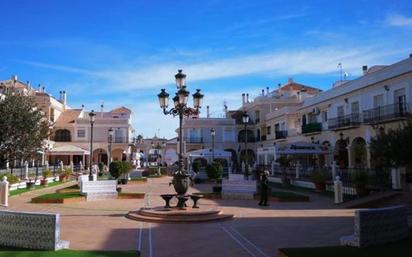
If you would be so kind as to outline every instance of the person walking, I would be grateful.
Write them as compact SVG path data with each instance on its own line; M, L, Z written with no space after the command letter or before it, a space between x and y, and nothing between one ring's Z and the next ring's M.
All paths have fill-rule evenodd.
M269 189L268 182L268 178L269 172L266 170L265 170L262 175L260 181L260 200L259 205L262 206L268 206L267 202L268 200L268 193Z

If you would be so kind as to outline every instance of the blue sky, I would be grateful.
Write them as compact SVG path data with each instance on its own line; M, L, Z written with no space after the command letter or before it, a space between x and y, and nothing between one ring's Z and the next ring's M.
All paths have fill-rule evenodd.
M174 136L178 120L163 115L158 105L156 94L164 87L170 93L174 93L174 74L181 67L188 76L187 82L190 91L200 87L205 94L205 105L210 105L212 116L221 116L225 100L231 110L238 108L241 102L241 93L246 92L253 96L257 96L263 87L275 88L278 83L285 83L290 76L300 83L327 89L340 77L337 65L340 61L352 80L361 74L361 65L389 64L405 58L412 52L412 1L272 1L268 0L252 1L211 0L205 1L166 1L48 0L1 0L0 5L1 14L0 29L0 79L6 79L16 73L20 80L45 85L47 91L57 96L59 90L67 90L70 107L78 108L83 104L89 109L98 110L101 103L108 109L123 105L133 110L136 135L153 136L155 132L166 137Z

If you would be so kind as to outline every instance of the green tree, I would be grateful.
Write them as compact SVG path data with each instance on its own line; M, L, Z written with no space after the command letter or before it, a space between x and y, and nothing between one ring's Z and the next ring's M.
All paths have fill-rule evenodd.
M13 161L16 160L25 160L35 156L38 149L41 148L43 139L47 138L49 134L49 125L47 120L42 113L37 108L33 99L33 98L17 94L7 94L5 99L0 102L0 159Z
M206 168L207 175L209 179L218 179L222 177L223 171L223 166L218 162L214 162L212 163L207 165Z
M373 164L377 167L395 167L408 166L412 165L412 158L410 158L410 154L412 151L412 119L409 118L406 122L401 125L398 129L389 130L386 132L381 132L377 134L377 136L371 139L370 147L371 157Z

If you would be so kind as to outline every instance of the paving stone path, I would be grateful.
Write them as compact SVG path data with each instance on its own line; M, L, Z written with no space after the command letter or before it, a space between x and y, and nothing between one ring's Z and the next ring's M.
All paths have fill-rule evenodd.
M275 256L278 247L338 245L340 236L353 233L353 218L354 210L342 209L336 209L333 205L331 198L310 194L311 202L272 203L269 207L259 207L256 200L200 200L199 207L218 207L227 213L235 213L235 218L229 221L200 224L156 224L133 221L123 217L128 211L135 210L145 205L145 199L117 200L109 200L90 202L80 202L68 204L30 204L30 199L35 196L54 191L67 185L60 186L27 193L23 195L10 198L10 210L17 210L61 213L61 239L70 240L72 249L109 250L121 250L140 249L144 257L182 256L207 257L211 256L220 257L246 257ZM146 184L131 184L123 186L123 192L146 192L150 197L150 206L159 206L164 204L159 194L174 193L173 188L169 187L170 177L148 179ZM210 191L212 185L202 184L192 188L189 192L204 191Z

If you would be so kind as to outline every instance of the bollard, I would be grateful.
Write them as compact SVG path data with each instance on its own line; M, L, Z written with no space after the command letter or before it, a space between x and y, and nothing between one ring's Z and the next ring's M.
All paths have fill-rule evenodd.
M336 178L337 177L336 170L336 161L333 161L332 164L332 178Z
M342 203L343 201L343 194L342 185L342 181L341 181L339 176L336 176L336 178L334 182L334 203L337 204Z
M6 176L5 175L2 179L2 181L0 183L0 206L8 207L8 203L9 189L9 183Z
M396 190L400 190L401 188L401 179L400 170L396 168L392 168L391 171L392 187L392 189Z
M24 179L27 180L28 180L29 172L29 165L27 161L25 163L25 174Z

